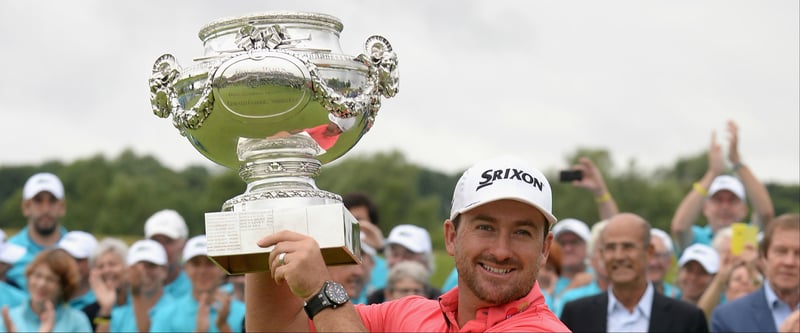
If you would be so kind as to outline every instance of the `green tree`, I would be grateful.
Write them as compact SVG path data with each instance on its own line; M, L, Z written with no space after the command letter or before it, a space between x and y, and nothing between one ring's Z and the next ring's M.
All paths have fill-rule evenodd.
M184 216L193 235L204 232L204 212L219 212L224 202L244 192L246 185L234 170L193 166L177 171L164 166L155 157L137 155L130 149L109 160L99 154L68 163L48 161L38 165L0 166L0 228L6 231L22 228L26 223L20 211L23 184L33 173L45 171L58 175L64 183L68 204L64 225L68 228L104 234L142 236L144 220L158 210L168 208L175 209ZM442 222L449 214L453 188L461 173L448 174L411 164L400 151L347 156L333 163L324 166L316 181L320 189L336 193L363 192L371 196L379 207L382 221L380 226L386 235L394 225L409 223L423 226L431 233L435 248L443 250ZM582 147L565 156L565 170L581 156L587 156L599 167L620 209L642 215L655 226L667 230L673 214L680 201L707 169L707 152L702 152L679 159L673 164L649 172L639 168L633 159L620 169L613 165L610 150ZM592 224L599 219L594 199L588 191L558 181L558 170L544 170L553 188L553 211L558 218L574 217ZM800 184L766 183L777 213L800 212Z
M373 155L353 155L332 165L326 165L321 174L317 178L317 184L322 189L336 193L343 194L354 192L361 192L370 196L379 208L381 219L379 226L386 235L395 226L399 224L416 224L424 227L432 233L440 231L442 219L442 200L439 193L422 195L420 188L420 168L407 162L402 153L394 151L387 153L380 153ZM431 191L433 187L426 187L426 191Z

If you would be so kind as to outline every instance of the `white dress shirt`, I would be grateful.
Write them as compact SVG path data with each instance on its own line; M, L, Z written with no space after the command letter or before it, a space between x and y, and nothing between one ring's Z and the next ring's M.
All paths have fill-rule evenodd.
M607 332L647 332L649 328L654 290L652 284L648 282L647 287L643 295L631 313L627 310L623 304L620 303L614 295L612 287L608 289L609 299L607 313Z

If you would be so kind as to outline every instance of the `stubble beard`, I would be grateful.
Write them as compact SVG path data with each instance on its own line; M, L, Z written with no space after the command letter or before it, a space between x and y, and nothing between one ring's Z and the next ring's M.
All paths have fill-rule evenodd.
M32 224L36 233L42 236L49 236L53 234L58 228L58 220L54 219L52 223L48 224L47 221L42 222L41 219Z
M503 284L495 284L490 281L481 281L477 276L481 273L476 270L484 270L479 265L466 258L459 258L456 263L459 272L464 272L462 278L466 284L466 286L476 297L485 302L497 305L508 303L526 296L530 292L534 285L538 276L538 265L535 265L533 277L531 279Z

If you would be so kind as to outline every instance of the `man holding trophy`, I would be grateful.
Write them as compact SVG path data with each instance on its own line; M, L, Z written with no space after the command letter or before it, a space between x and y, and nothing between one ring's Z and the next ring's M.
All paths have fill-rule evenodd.
M258 242L259 246L274 248L269 258L270 273L247 273L247 331L309 331L312 325L316 331L356 332L361 331L398 332L477 331L540 331L563 332L569 331L547 307L536 280L540 267L545 264L553 238L549 228L557 221L551 212L551 189L547 180L539 171L516 159L504 157L479 162L464 173L455 188L450 218L444 222L446 249L454 257L459 275L458 286L441 296L439 300L430 300L420 296L411 296L375 305L353 305L340 285L332 281L316 241L311 237L290 231L282 231L265 236Z
M444 222L446 251L456 259L460 285L436 301L414 296L376 305L354 307L342 285L334 282L326 266L360 263L359 224L341 203L341 196L318 189L312 179L323 165L348 152L373 125L382 97L393 97L398 91L397 58L388 41L379 35L367 38L364 54L354 57L342 54L337 40L343 26L337 18L318 13L274 12L213 21L198 33L206 52L192 67L180 68L173 56L166 54L156 60L150 82L151 102L155 115L172 118L173 123L200 153L222 165L237 169L247 185L246 192L223 203L222 212L205 214L208 256L230 274L246 273L247 331L305 331L314 328L318 331L504 331L568 331L547 308L535 278L547 257L552 239L549 226L557 221L551 212L551 189L547 180L539 171L512 157L482 161L465 172L456 187L450 218Z

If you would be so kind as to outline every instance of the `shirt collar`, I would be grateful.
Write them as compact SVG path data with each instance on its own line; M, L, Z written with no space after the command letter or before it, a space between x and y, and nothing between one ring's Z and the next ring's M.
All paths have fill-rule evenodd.
M474 319L465 325L465 327L478 320L482 326L487 328L495 326L496 324L537 305L544 305L544 298L537 281L527 295L517 300L500 305L487 307L478 309ZM453 321L450 323L457 326L456 316L458 309L458 291L459 287L455 287L439 297L440 308L443 314L448 321Z
M649 319L651 314L652 307L654 294L654 289L651 283L647 283L646 289L635 308L642 312L645 317ZM611 314L617 307L627 312L627 309L619 301L614 295L612 286L608 291L609 298L607 310L607 314Z
M771 311L772 310L779 305L781 301L780 300L772 289L770 284L768 280L765 279L763 284L764 286L766 299Z
M33 240L30 236L29 232L29 228L30 227L26 226L17 233L24 235L26 241L27 239L27 244L24 245L27 249L29 253L37 253L42 251L48 248L56 247L57 243L49 247L42 246ZM68 231L62 224L59 228L59 240L61 240Z

